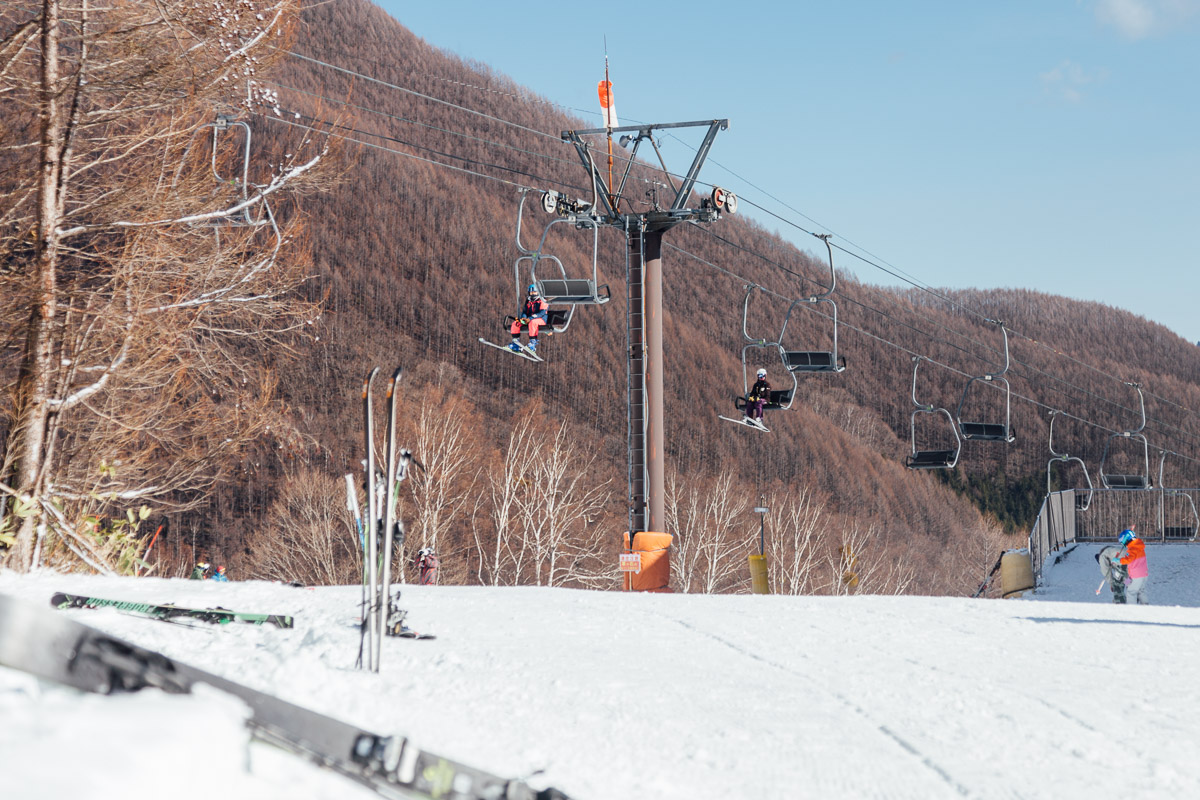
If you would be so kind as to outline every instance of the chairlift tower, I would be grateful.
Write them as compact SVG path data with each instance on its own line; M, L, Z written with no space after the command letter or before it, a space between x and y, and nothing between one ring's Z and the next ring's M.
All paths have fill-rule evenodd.
M639 531L665 531L663 329L662 237L666 231L684 222L708 223L736 210L736 196L717 187L695 207L690 205L698 174L719 131L729 128L728 118L714 120L563 131L560 138L573 145L590 179L593 194L591 212L599 224L624 229L627 240L627 320L629 512L630 536ZM651 143L674 197L668 209L655 204L651 210L639 212L622 210L623 193L639 147L642 142ZM705 137L681 183L677 187L652 136L656 130L707 127ZM604 135L610 138L619 133L621 146L633 146L618 182L597 165L585 136Z

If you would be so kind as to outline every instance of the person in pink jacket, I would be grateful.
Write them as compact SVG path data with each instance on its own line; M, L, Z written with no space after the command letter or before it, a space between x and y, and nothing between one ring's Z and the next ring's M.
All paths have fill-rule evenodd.
M1146 585L1148 581L1148 566L1146 557L1144 541L1137 537L1131 527L1120 534L1118 541L1124 549L1118 561L1127 568L1130 582L1127 588L1127 596L1134 598L1138 604L1148 604Z

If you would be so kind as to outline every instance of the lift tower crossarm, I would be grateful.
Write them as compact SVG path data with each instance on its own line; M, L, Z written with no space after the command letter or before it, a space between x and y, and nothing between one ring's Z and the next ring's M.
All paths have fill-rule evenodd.
M708 209L687 209L686 204L696 183L697 177L718 132L729 127L729 119L627 126L608 129L569 130L561 132L561 139L574 145L583 165L593 179L597 204L603 204L607 224L617 224L621 216L617 210L629 166L621 180L621 188L614 192L612 187L608 186L601 172L596 166L587 145L581 136L615 133L636 133L634 152L642 139L650 139L654 130L707 126L708 130L679 189L669 210L646 215L649 230L663 230L688 220L710 221L717 216Z

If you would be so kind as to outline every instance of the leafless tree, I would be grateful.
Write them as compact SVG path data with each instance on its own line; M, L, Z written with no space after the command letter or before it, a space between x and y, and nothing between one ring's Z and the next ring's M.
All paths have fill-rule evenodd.
M769 499L771 530L765 544L771 588L774 593L794 595L815 593L819 571L818 567L824 563L827 546L826 515L824 504L818 501L813 491L806 486L793 493L775 493Z
M408 530L414 547L431 547L441 554L443 544L461 546L461 541L450 542L448 534L462 519L466 506L476 498L482 465L481 425L469 401L460 395L449 393L443 385L426 387L417 416L413 449L423 465L422 469L412 468L408 473L409 496L414 509L414 519Z
M266 433L285 441L292 434L271 398L275 381L270 362L286 354L284 344L317 311L290 292L305 278L303 242L295 214L282 214L286 194L309 183L324 149L301 142L245 177L235 168L249 143L210 125L216 113L269 112L273 99L256 76L286 38L296 11L295 0L218 0L202 5L184 0L93 6L86 0L70 7L46 0L16 3L2 18L14 26L0 42L0 89L7 123L0 130L0 296L0 341L24 343L4 351L0 374L14 376L13 392L5 399L0 484L23 510L8 564L22 571L32 566L39 544L50 531L66 537L92 507L113 520L148 502L186 507L222 477L234 454Z
M588 523L600 513L607 499L608 482L594 483L593 469L596 454L586 455L577 436L571 434L564 420L553 434L541 430L535 438L528 490L519 499L527 549L531 552L534 582L538 585L560 585L586 572L588 565L600 556L603 546L598 528L588 529Z
M344 485L342 481L307 468L302 468L283 482L279 498L272 505L270 512L273 526L272 535L260 537L253 548L248 567L252 577L270 580L295 581L308 585L333 585L354 583L359 580L357 532L343 501Z
M839 546L830 549L827 560L829 572L829 593L836 595L859 594L904 594L917 577L916 565L904 558L889 558L874 526L862 526L854 521L842 527Z
M476 528L476 541L480 556L480 577L483 582L493 585L516 584L532 555L528 550L529 543L523 533L520 510L532 483L533 461L537 452L536 417L540 412L535 408L529 408L517 417L510 432L504 452L497 455L497 463L488 471L491 506L492 538L484 538Z
M747 575L744 559L750 547L750 519L746 513L749 506L747 494L734 485L736 476L732 470L727 470L714 479L684 478L676 473L668 475L665 513L668 531L672 536L672 563L673 583L678 591L706 593L729 591Z

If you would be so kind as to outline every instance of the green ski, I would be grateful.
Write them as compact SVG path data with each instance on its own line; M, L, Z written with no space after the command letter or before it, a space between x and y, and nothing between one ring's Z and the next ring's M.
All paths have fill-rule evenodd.
M201 609L181 607L171 604L160 605L135 601L124 601L58 592L51 597L51 606L60 609L90 609L109 607L159 620L193 619L213 624L226 624L234 622L258 625L269 624L284 629L294 628L293 618L288 615L235 612L224 608L209 608Z

